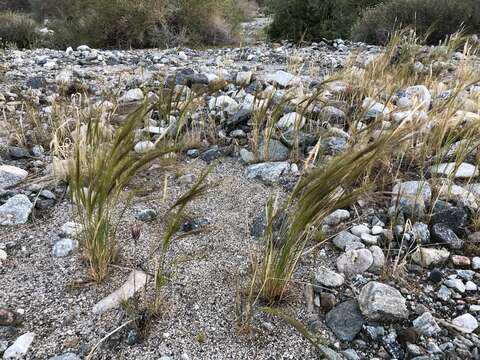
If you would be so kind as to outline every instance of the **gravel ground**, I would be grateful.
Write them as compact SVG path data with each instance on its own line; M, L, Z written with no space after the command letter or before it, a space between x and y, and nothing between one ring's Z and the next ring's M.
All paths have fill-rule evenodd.
M190 206L188 213L192 218L208 220L209 224L202 232L181 238L172 246L172 259L176 263L170 284L164 290L164 303L162 316L151 323L147 335L138 344L128 345L126 339L128 330L120 332L104 343L97 353L97 359L156 359L165 355L175 358L206 359L302 359L315 357L309 344L293 329L281 321L258 314L252 324L260 330L249 336L239 333L235 314L236 292L248 273L249 257L258 241L249 234L249 223L260 214L268 197L277 193L285 195L281 187L266 187L258 181L251 181L243 178L243 165L231 159L222 159L214 168L208 179L217 185ZM104 283L71 286L85 277L85 268L79 251L70 257L56 258L51 255L52 242L58 237L59 229L65 222L73 220L71 205L68 200L64 200L49 212L36 217L34 223L7 230L0 236L0 243L7 243L8 260L0 270L0 304L7 304L11 309L24 309L24 320L21 326L13 328L0 327L0 338L10 342L23 333L31 331L37 334L26 359L44 359L70 351L85 356L98 340L128 319L122 309L114 309L100 316L94 315L91 310L95 303L121 285L129 274L128 266L143 259L152 241L162 233L162 214L167 205L162 202L163 175L153 170L142 173L135 181L135 185L153 191L142 197L136 197L125 216L120 235L121 255L118 265ZM154 222L144 224L139 244L135 249L128 235L128 228L138 210L154 207L160 214ZM301 286L295 286L285 309L302 319L306 308ZM189 187L177 184L173 170L170 174L167 204ZM207 166L202 160L196 160L181 165L181 172L198 174ZM315 254L302 265L298 277L305 276L315 261Z

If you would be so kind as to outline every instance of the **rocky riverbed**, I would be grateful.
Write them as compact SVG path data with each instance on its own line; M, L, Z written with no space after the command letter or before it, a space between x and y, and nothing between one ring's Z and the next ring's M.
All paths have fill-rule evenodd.
M190 206L189 218L171 252L177 263L165 292L162 314L143 332L129 325L102 342L94 356L99 359L310 359L319 356L301 334L282 320L257 311L251 320L254 332L246 335L239 330L236 297L250 273L251 254L261 245L265 204L271 196L286 197L305 170L304 161L318 144L326 159L347 150L353 129L348 123L352 104L335 97L349 85L341 80L332 81L313 110L300 113L294 106L317 90L325 77L351 67L362 70L385 52L383 48L339 41L303 45L260 43L240 48L111 51L91 49L87 46L61 51L45 49L0 52L0 108L2 112L0 184L0 354L5 359L84 359L99 340L129 320L118 300L148 279L135 264L147 255L150 244L163 230L162 213L188 188L208 165L214 166L207 180L218 185ZM479 133L473 133L473 145L459 163L451 153L439 162L427 163L425 168L397 177L382 201L361 200L348 208L335 210L320 225L325 242L309 244L300 262L290 294L280 306L325 341L324 355L331 359L480 359L480 340L478 336L480 267L480 230L474 226L480 203L479 162ZM154 165L141 171L129 187L135 191L131 206L127 210L119 230L120 258L108 279L101 284L88 283L78 238L76 220L65 182L54 175L54 155L37 133L42 125L48 133L59 106L79 92L92 103L134 106L146 99L154 102L156 94L167 82L186 94L199 88L213 89L202 96L194 117L201 128L197 144L181 154L174 167L165 171ZM390 99L361 99L365 119L380 118L390 125L409 117L433 116L431 108L448 93L454 71L467 61L478 65L478 57L456 52L442 62L442 91L420 84L403 88L391 106ZM290 98L276 124L282 136L254 143L252 117L258 100ZM461 93L463 101L455 115L476 122L480 117L479 86L471 85ZM168 130L160 119L152 117L144 130L154 137ZM293 150L292 131L298 122L302 124L300 155ZM130 239L130 224L141 221L142 233L138 245ZM429 72L428 64L415 63L415 72ZM150 147L150 140L139 139L138 152ZM32 110L37 123L26 123ZM450 183L438 186L439 178Z

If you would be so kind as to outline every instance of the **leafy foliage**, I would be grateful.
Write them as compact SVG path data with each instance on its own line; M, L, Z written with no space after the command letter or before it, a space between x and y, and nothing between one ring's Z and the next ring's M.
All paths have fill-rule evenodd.
M0 13L0 47L4 48L10 45L13 45L19 48L27 48L32 46L38 39L38 35L36 31L36 25L35 21L25 14L8 11Z

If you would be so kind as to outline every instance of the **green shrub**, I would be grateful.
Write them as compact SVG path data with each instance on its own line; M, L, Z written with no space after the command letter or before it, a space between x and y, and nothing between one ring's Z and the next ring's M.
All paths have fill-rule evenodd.
M33 11L37 19L51 18L58 47L76 46L83 44L100 48L127 48L131 47L140 48L178 45L185 42L207 44L221 44L231 41L240 23L244 19L247 9L247 0L238 1L232 0L67 0L60 4L53 0L32 0Z
M70 7L62 9L68 13L63 19L58 19L52 23L56 36L57 46L64 47L85 44L94 47L115 47L119 48L156 46L149 34L153 33L162 23L169 8L164 0L145 0L141 1L131 0L75 0Z
M323 38L333 39L334 38L345 38L349 37L351 28L356 21L361 10L367 7L381 2L381 0L274 0L268 0L267 7L269 11L273 16L273 22L269 29L269 36L274 39L285 38L295 40L305 39L306 40L319 40Z
M38 34L36 31L36 25L35 21L25 14L8 11L0 13L0 45L3 49L8 46L13 45L19 48L27 48L33 46L38 39Z
M361 19L357 23L352 32L354 40L375 44L385 44L394 30L406 27L414 29L419 36L426 37L427 44L437 44L447 36L454 33L463 28L466 33L474 33L480 31L480 1L476 0L392 0L374 8L366 10Z
M72 9L76 1L77 0L30 0L30 7L35 19L39 21L50 18L62 18L68 15Z
M176 31L184 30L190 42L198 44L224 44L232 41L239 25L246 15L248 5L246 1L224 0L176 0L176 10L169 24L178 30Z

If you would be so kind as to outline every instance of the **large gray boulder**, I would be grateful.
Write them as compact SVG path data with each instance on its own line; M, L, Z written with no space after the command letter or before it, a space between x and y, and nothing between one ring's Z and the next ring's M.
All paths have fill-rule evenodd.
M375 281L371 281L362 288L358 300L359 306L363 315L368 319L372 321L393 321L407 319L409 314L405 299L398 290L388 285Z
M25 224L28 220L28 218L32 210L33 206L29 199L26 195L20 194L12 197L8 199L6 203L0 207L0 225L14 225Z

